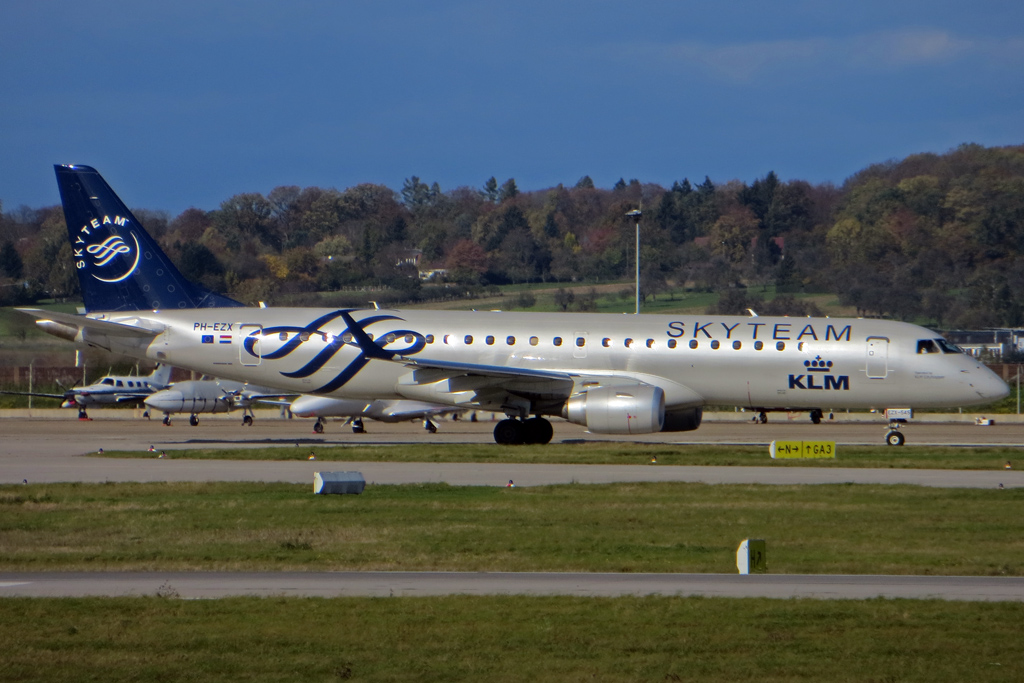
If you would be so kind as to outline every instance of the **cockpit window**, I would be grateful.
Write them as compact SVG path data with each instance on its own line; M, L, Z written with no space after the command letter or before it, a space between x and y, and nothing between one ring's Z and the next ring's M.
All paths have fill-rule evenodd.
M961 354L965 352L961 348L956 345L945 340L940 338L933 341L941 348L944 353L957 353Z
M105 378L99 383L103 385L113 386L114 384L114 380L110 378Z
M917 354L926 354L939 353L940 351L938 347L934 341L929 339L917 340Z

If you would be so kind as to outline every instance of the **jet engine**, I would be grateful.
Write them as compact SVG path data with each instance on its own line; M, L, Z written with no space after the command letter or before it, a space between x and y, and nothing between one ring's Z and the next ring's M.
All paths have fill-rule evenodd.
M628 386L595 388L571 397L563 406L562 417L570 422L586 426L591 432L609 434L636 434L657 432L662 430L665 418L665 395L661 388L648 385L634 385Z

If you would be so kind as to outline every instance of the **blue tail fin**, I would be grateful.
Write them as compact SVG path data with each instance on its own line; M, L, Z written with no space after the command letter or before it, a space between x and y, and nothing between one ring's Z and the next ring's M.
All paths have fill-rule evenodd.
M230 307L244 306L238 302L210 291L185 279L179 271L95 169L78 165L55 165L56 176L86 311L114 311Z

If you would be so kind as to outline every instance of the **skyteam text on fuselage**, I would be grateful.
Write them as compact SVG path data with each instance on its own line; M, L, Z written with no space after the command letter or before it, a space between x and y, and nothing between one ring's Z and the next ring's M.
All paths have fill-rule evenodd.
M697 315L630 315L289 308L249 308L187 282L96 171L85 166L56 166L65 214L87 311L85 317L27 309L47 331L67 339L220 377L258 384L286 392L364 400L415 400L461 408L500 411L509 416L494 428L498 443L547 443L553 432L545 416L559 416L599 433L630 434L697 429L704 405L734 405L756 410L805 410L820 416L822 409L940 408L991 403L1009 394L1008 386L988 369L925 328L902 322L862 319L741 317ZM891 444L904 442L895 428L887 437Z

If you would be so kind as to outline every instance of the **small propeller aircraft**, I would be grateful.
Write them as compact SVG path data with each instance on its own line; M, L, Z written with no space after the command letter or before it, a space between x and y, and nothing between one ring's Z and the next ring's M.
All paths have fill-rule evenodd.
M98 405L110 405L134 402L141 402L147 397L169 385L172 367L168 365L158 364L155 370L149 376L129 375L107 375L91 385L70 388L61 394L50 393L3 391L1 393L12 395L23 395L59 399L63 401L61 408L78 408L80 420L88 420L87 407Z
M198 413L226 413L240 408L243 412L243 426L251 426L254 418L252 407L257 402L288 406L290 398L296 395L242 382L217 379L201 379L177 382L169 387L153 393L145 398L144 403L150 408L164 413L163 424L170 425L170 415L174 413L190 413L189 422L193 427L199 424Z

